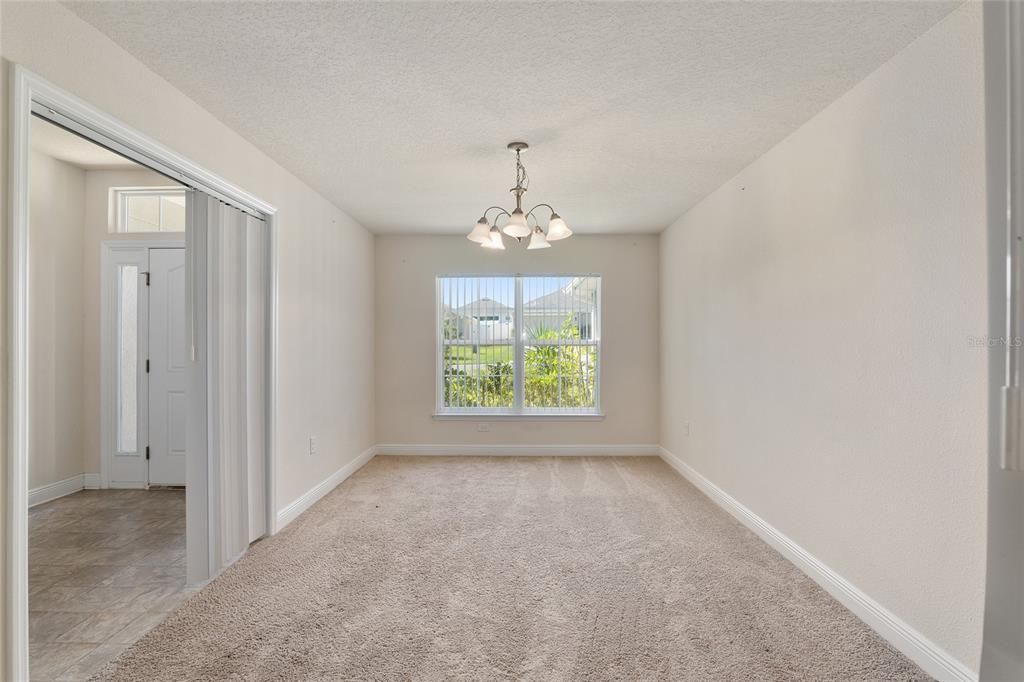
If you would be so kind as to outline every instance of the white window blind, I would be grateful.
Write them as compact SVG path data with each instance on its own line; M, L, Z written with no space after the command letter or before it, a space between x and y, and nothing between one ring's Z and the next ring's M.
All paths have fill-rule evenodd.
M507 276L450 276L437 278L438 359L437 410L441 413L546 414L596 414L599 410L600 308L600 276L592 275Z

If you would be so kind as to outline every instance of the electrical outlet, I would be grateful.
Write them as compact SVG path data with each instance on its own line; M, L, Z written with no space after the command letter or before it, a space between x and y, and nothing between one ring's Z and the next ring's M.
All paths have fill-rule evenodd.
M316 450L317 444L315 436L310 436L308 444L308 451L310 456L316 456Z
M478 423L478 432L489 432L489 423Z

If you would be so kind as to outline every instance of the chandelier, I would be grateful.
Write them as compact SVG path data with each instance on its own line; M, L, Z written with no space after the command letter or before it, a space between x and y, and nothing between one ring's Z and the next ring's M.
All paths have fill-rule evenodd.
M528 189L529 177L520 159L521 152L529 147L526 142L512 142L507 145L508 149L514 151L516 156L516 186L508 190L516 196L516 207L511 213L498 206L493 206L487 209L466 238L478 243L484 248L504 250L505 246L502 232L520 242L529 237L527 250L547 248L551 246L550 242L568 238L573 234L564 221L548 203L537 204L525 214L522 207L522 196ZM538 220L534 213L542 207L548 209L550 213L546 232L541 228ZM487 215L493 210L497 211L493 223L489 222ZM497 222L503 217L508 218L500 229Z

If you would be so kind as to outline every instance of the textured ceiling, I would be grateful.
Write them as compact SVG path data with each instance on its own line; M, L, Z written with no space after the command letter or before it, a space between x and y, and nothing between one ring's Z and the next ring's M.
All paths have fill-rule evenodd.
M658 231L843 93L961 3L957 2L883 2L499 3L346 3L68 2L69 7L374 232L466 233L487 205L509 202L514 173L506 142L523 138L533 147L523 156L533 183L524 203L551 202L575 230L585 233Z
M138 164L109 150L64 129L33 116L31 131L31 146L34 151L70 164L85 170L142 168Z

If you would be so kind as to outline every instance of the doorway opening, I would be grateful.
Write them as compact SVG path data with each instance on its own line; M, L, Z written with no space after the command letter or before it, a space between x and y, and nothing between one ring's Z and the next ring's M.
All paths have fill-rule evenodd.
M31 125L29 250L30 280L30 382L28 583L30 674L32 679L88 676L154 626L191 591L186 586L185 261L185 187L36 116ZM120 188L128 185L151 202L123 200Z
M274 292L272 207L14 64L12 91L10 272L8 493L5 497L6 576L3 625L6 642L5 679L30 679L39 679L87 676L163 619L189 591L199 587L244 553L249 542L273 531L273 360ZM153 176L124 178L89 184L90 177L131 171ZM47 159L42 144L56 140Z

